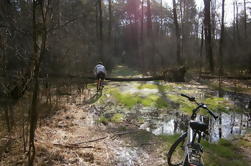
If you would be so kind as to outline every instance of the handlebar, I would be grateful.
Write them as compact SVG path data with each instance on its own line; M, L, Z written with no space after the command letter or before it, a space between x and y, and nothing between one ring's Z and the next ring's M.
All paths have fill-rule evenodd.
M212 111L207 108L206 110L207 110L210 115L214 117L215 120L219 117L212 112Z
M208 111L209 114L214 117L215 121L218 117L218 116L210 110L208 109L207 105L206 105L202 103L198 103L195 98L196 97L190 97L184 94L181 94L181 96L185 97L190 101L194 102L199 106L194 110L196 111L200 109L198 108L202 108Z
M195 97L190 97L184 94L181 94L181 96L185 97L190 101L195 101Z

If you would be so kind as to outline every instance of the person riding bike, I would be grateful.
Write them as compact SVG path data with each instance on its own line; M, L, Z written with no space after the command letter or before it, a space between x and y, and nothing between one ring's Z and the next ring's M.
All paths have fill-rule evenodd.
M102 62L100 62L95 66L94 71L94 73L96 77L97 81L97 92L100 88L101 85L102 87L102 82L105 78L107 73L105 68Z

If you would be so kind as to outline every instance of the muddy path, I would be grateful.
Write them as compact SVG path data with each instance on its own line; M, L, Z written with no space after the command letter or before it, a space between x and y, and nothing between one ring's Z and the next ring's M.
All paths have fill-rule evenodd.
M95 89L95 84L90 84L83 90L73 86L71 87L66 86L56 90L60 96L53 96L53 104L59 105L47 110L54 112L40 119L36 133L36 156L34 165L43 166L94 166L98 165L105 166L146 166L150 165L157 166L166 165L166 153L172 144L178 137L182 133L186 131L190 114L195 105L188 102L179 95L181 93L194 96L200 101L204 102L214 111L221 116L221 124L217 121L210 119L205 113L201 112L200 119L210 124L209 129L210 134L203 143L205 150L203 157L206 165L225 166L247 166L251 165L250 157L251 147L250 138L251 128L250 117L248 105L251 100L250 96L246 95L240 95L236 93L225 93L223 97L218 97L217 92L206 84L199 83L195 81L187 83L171 83L159 81L137 82L111 82L107 81L102 93L97 93ZM22 142L18 134L13 139L12 149L4 153L0 162L0 166L25 165L26 159L22 149ZM134 72L128 71L126 74ZM42 104L41 108L46 106ZM222 138L218 137L222 134Z
M191 105L182 106L176 103L181 100L175 96L181 92L195 95L201 100L215 94L204 85L194 84L182 84L151 82L140 83L136 82L126 82L122 83L110 82L106 82L105 87L102 94L95 91L95 84L92 85L82 93L74 92L67 101L63 102L64 107L53 116L45 120L42 125L37 131L37 140L36 145L38 150L36 163L40 165L44 164L49 165L116 165L120 166L149 165L167 165L165 155L170 146L178 135L186 130L189 112L183 112L191 108ZM216 142L220 140L218 130L221 127L223 138L230 140L236 136L242 136L249 131L248 124L249 126L248 116L239 112L225 112L221 114L223 125L216 122L211 127L211 137L207 140L211 142ZM220 98L216 98L217 102L209 100L209 104L215 109L221 109L221 102L225 102L226 106L230 107L233 102L226 97L226 101ZM245 165L249 161L247 155L240 162ZM217 164L220 165L226 161L219 160ZM241 144L237 150L243 152ZM212 153L210 147L205 153ZM245 152L250 151L251 147L245 149ZM210 156L207 161L210 163ZM222 148L220 144L218 148Z
M96 95L96 93L93 89L89 93L89 97L84 101L81 95L74 95L72 101L65 104L61 111L60 109L54 116L44 120L42 127L38 128L36 132L37 138L36 144L37 148L37 155L36 164L39 165L96 165L119 165L123 166L140 165L164 165L165 163L164 157L162 152L166 149L163 142L157 137L143 130L138 129L138 127L126 121L122 123L110 123L105 125L102 123L98 122L100 114L102 114L105 109L101 106L95 104L92 97ZM93 104L90 103L92 100Z

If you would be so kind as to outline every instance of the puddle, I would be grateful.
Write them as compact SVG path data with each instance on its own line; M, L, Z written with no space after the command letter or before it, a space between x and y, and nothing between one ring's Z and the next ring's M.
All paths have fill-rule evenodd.
M168 114L161 114L157 116L151 116L150 112L156 111L156 109L147 107L142 107L144 108L139 109L145 122L139 127L150 132L156 135L181 133L186 132L189 120L189 117L180 113ZM238 113L231 112L229 113L222 113L221 116L222 125L219 124L219 119L215 121L213 119L209 119L205 120L209 125L210 129L209 130L210 133L209 140L213 142L217 141L221 138L229 139L236 135L243 135L246 131L251 125L251 115ZM198 85L180 84L176 85L170 84L174 88L163 93L166 94L172 94L179 95L181 90L187 90L191 92L190 94L196 97L199 101L206 98L214 96L218 96L218 92L214 90L210 89L206 86L202 85ZM243 94L239 94L232 92L224 92L223 95L224 98L236 106L246 112L251 112L250 108L251 96ZM140 95L147 95L152 94L159 95L159 89L148 89L146 88L142 89L136 88L141 84L137 83L126 83L119 86L120 92L132 93L136 93ZM145 82L148 84L156 84L153 82ZM202 115L200 118L205 119ZM221 134L219 133L221 128Z
M222 121L222 122L221 126L219 123L219 119L215 121L215 120L211 119L209 120L202 116L198 117L202 119L204 118L206 123L209 125L209 130L210 136L209 140L213 142L218 141L220 138L220 129L221 127L221 132L222 138L228 139L233 137L235 135L242 135L246 133L247 128L251 126L251 124L248 116L241 114L232 113L230 114L222 113L221 117ZM175 115L167 114L162 120L161 118L145 117L144 118L146 122L140 126L140 129L144 129L156 135L171 135L179 133L184 133L187 129L188 124L189 120L189 116L185 115Z

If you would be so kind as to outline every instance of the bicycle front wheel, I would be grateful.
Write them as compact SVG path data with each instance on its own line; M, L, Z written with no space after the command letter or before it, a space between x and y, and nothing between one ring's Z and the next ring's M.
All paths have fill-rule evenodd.
M180 136L174 143L170 148L167 154L167 158L168 164L170 166L181 166L183 164L185 149L185 140L187 136L187 132L186 132Z

